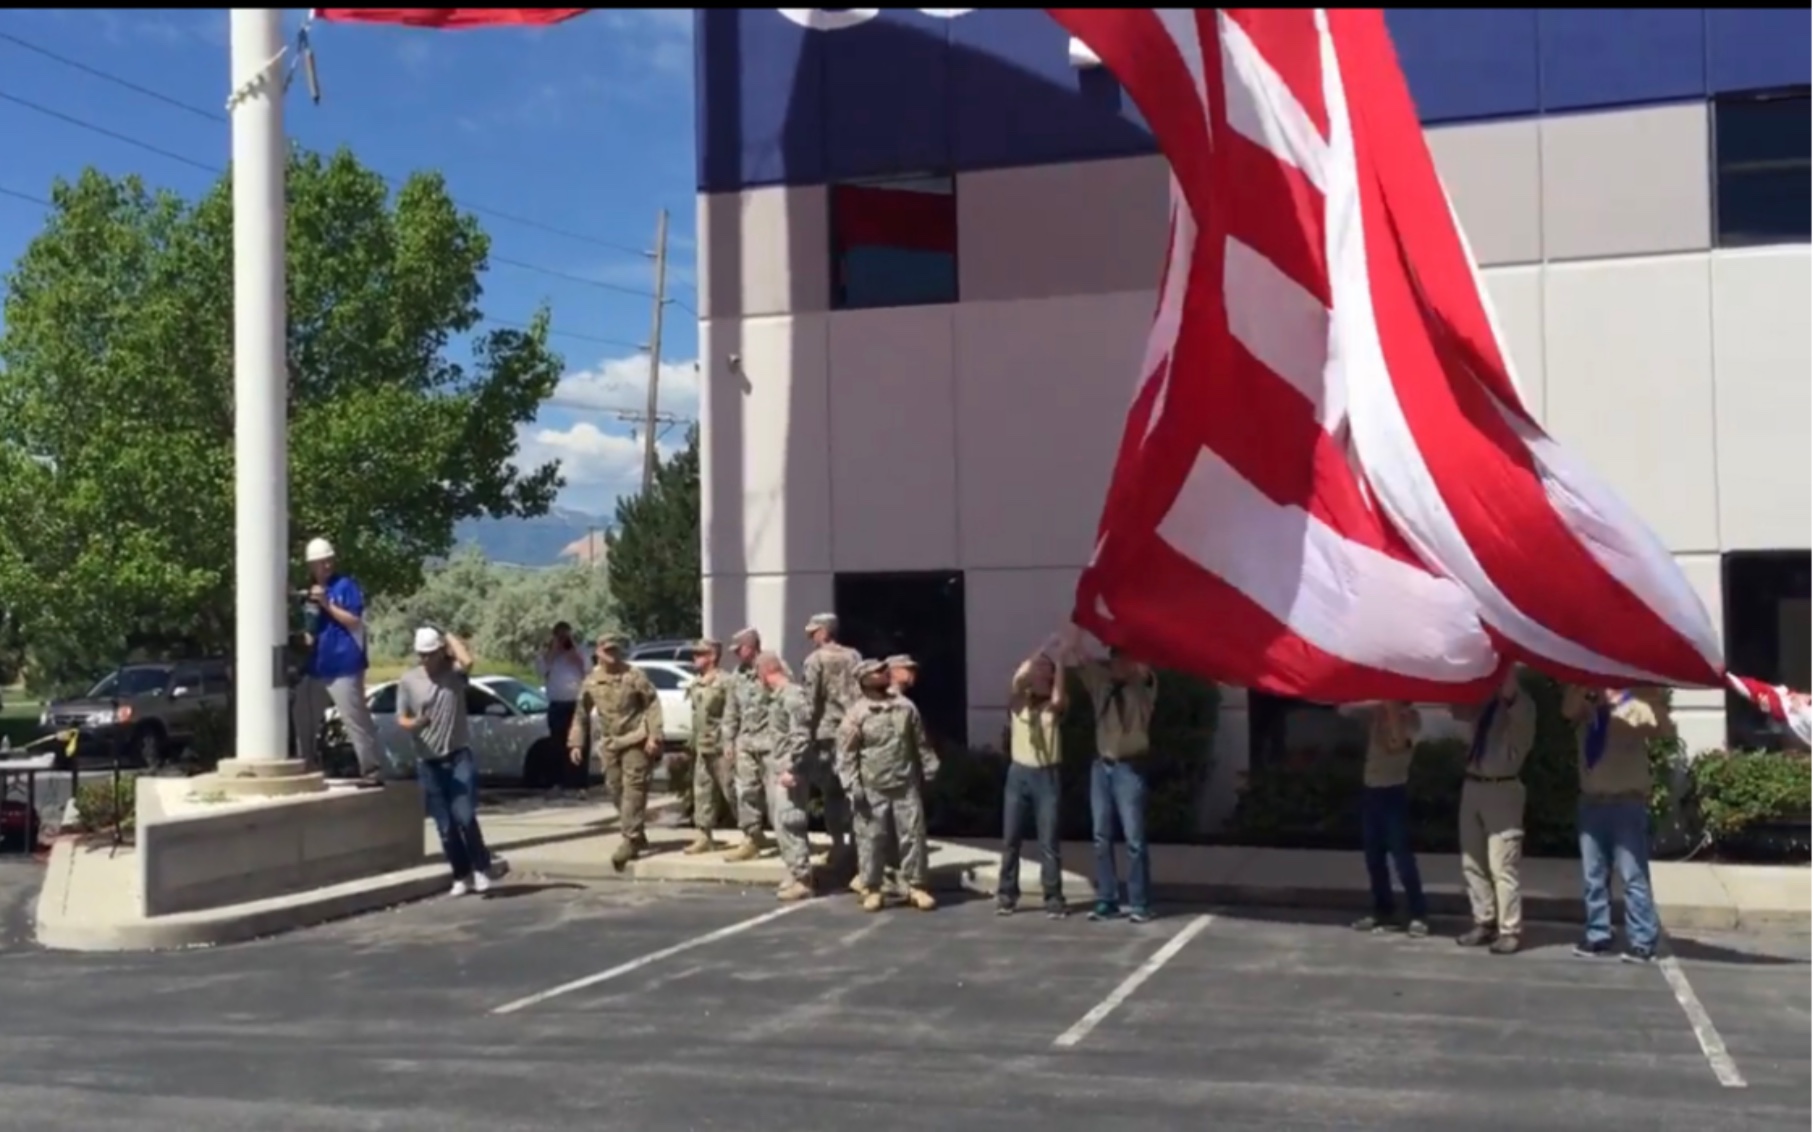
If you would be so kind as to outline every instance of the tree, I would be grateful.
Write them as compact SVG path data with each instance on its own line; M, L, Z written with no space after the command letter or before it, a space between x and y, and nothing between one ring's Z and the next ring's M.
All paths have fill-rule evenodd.
M0 593L18 614L36 665L55 670L115 658L131 641L178 635L211 650L229 646L233 619L232 215L227 179L194 203L92 170L52 188L52 216L8 275L0 349ZM382 179L344 151L329 158L297 151L289 166L290 527L294 560L307 536L326 534L370 595L414 590L425 558L446 554L461 518L544 514L561 484L557 465L519 468L516 432L554 388L563 363L547 346L548 314L541 310L526 329L475 333L490 242L474 218L458 212L438 174L416 174L391 197ZM453 338L469 335L474 362L464 367L445 358Z
M699 433L696 425L689 430L685 448L659 463L649 491L617 501L615 529L607 535L607 558L611 589L622 628L638 640L698 636L702 623L701 557L699 522Z

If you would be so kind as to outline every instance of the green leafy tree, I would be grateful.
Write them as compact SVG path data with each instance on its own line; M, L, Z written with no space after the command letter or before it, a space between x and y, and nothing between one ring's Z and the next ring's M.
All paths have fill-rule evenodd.
M0 334L0 586L39 667L68 670L118 656L123 649L173 636L210 649L230 646L233 612L232 214L227 180L194 202L91 170L52 189L54 212L5 280L4 332ZM525 329L475 333L490 241L473 217L458 212L438 174L417 174L391 196L381 178L343 151L330 158L300 151L291 158L288 189L290 526L294 546L317 532L333 539L345 567L374 595L413 591L425 558L447 554L459 519L544 513L561 484L557 466L519 467L516 432L554 388L563 363L548 347L545 309ZM449 361L448 346L470 335L471 365Z
M699 434L696 425L689 430L685 447L660 463L649 491L618 500L615 529L607 535L609 581L621 627L637 639L697 636L702 624L701 558L699 522Z

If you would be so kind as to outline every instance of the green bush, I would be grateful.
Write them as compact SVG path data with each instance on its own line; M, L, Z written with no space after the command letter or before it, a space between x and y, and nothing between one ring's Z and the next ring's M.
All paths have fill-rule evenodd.
M136 778L130 777L114 778L110 776L99 780L82 782L74 796L77 830L88 835L111 834L117 830L122 836L130 836L134 826L136 806Z
M1809 816L1809 799L1813 784L1807 755L1766 751L1704 752L1689 765L1688 790L1684 803L1702 846L1727 850L1738 847L1770 826L1807 823ZM1800 838L1800 853L1807 851L1803 829Z
M236 739L234 713L230 707L205 706L197 711L192 720L192 734L181 758L181 767L184 773L191 776L213 772L221 760L229 756Z

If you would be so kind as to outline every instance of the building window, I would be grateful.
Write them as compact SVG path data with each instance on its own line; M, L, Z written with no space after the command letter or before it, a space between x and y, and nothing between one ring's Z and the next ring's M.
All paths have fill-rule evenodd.
M830 188L833 309L861 309L957 302L957 227L954 177L932 176L839 183Z
M1714 101L1713 147L1716 247L1734 247L1808 242L1813 225L1813 192L1810 188L1810 124L1808 92L1799 92L1723 97Z
M1733 672L1800 691L1810 689L1813 643L1810 639L1810 555L1806 550L1736 552L1725 555L1721 564L1727 661ZM1731 693L1727 698L1727 743L1734 749L1780 749L1784 744L1784 729L1743 698Z

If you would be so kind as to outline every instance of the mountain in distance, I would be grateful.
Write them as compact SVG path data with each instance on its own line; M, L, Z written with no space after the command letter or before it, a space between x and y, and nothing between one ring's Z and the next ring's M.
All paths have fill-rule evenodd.
M539 517L501 519L485 518L463 521L455 527L455 541L458 546L475 545L487 559L495 563L542 568L571 563L586 548L588 537L600 542L611 521L603 516L556 508Z

